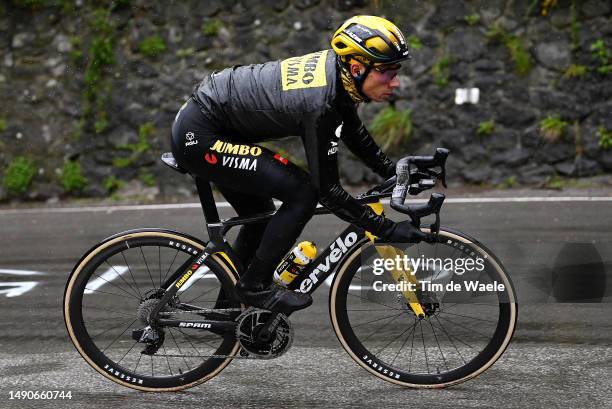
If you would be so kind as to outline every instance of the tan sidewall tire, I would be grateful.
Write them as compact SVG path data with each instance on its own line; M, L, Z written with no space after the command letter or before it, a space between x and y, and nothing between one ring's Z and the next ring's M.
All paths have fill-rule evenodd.
M64 300L64 317L70 338L76 348L82 357L86 360L88 364L105 377L114 382L130 388L143 391L158 392L178 391L190 388L207 381L218 374L231 362L232 358L230 357L226 359L212 372L206 376L192 383L171 388L151 388L143 387L125 382L111 376L94 362L89 357L84 351L73 330L70 315L70 307L69 302L74 284L80 273L86 264L97 254L107 248L119 242L134 238L145 237L160 237L177 240L183 242L188 243L198 250L202 250L204 248L201 244L181 235L173 234L165 232L153 231L141 231L133 233L129 233L115 238L104 243L90 252L79 264L75 269L71 275L68 283ZM234 284L237 282L236 275L223 259L215 254L210 257L223 268ZM229 355L235 355L238 351L240 346L237 340Z
M392 379L383 375L370 367L359 358L355 354L350 347L341 333L337 318L336 306L336 298L339 284L348 267L356 257L360 256L363 246L370 242L366 242L350 255L339 268L332 284L329 301L330 316L334 331L342 346L355 362L372 374L386 381L406 387L419 388L442 388L458 384L464 382L477 376L482 373L497 361L509 345L516 325L517 315L517 309L516 298L513 287L504 269L500 266L495 258L483 248L466 238L448 231L440 230L440 235L469 244L483 255L487 257L497 270L503 273L499 275L503 278L505 285L509 292L508 296L511 301L511 313L509 329L505 337L501 346L493 357L476 371L460 379L445 383L437 384L417 384L402 382L396 379ZM425 232L429 232L429 229L424 228L420 229Z

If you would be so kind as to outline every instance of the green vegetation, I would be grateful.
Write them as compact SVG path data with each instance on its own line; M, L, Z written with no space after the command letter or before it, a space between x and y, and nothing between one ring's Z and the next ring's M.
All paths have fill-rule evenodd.
M550 142L555 142L559 140L568 124L567 122L561 119L557 114L553 116L548 116L544 119L540 121L540 130L542 137L546 140Z
M61 183L63 187L66 192L79 192L83 190L88 184L88 180L82 175L81 166L79 162L73 161L66 161L63 166L61 173Z
M202 26L202 32L205 36L212 37L217 36L218 32L223 25L222 21L218 19L214 18L206 18Z
M500 188L505 189L509 189L517 186L518 184L518 182L516 176L511 176L507 178L499 185Z
M81 117L81 119L75 122L73 122L73 129L70 135L71 139L71 140L76 142L80 141L85 123L85 119Z
M150 144L149 146L148 140L156 131L153 124L149 122L142 124L139 128L139 139L138 143L130 145L132 151L136 153L141 153L145 152L150 149Z
M104 132L107 128L109 124L106 112L102 111L101 111L99 112L98 113L98 117L95 122L94 125L94 129L96 134L100 134Z
M515 36L510 36L505 43L509 51L510 51L511 57L515 64L515 68L516 72L520 75L525 75L529 73L532 67L532 63L531 58L528 52L525 48L523 44L521 39Z
M114 167L121 168L125 168L131 166L138 158L141 154L148 151L151 147L149 143L149 139L156 131L153 124L149 122L140 125L139 130L138 141L135 143L130 143L118 146L119 149L130 151L129 157L115 157L112 162Z
M119 168L126 168L133 164L136 158L135 156L131 156L127 157L117 157L113 158L112 163L114 167Z
M153 174L145 170L144 170L140 172L139 176L139 180L149 187L152 187L156 185L156 180Z
M4 132L7 128L7 123L6 119L2 118L0 118L0 132Z
M10 3L17 7L31 9L33 10L42 8L46 6L47 6L48 0L10 0Z
M192 47L188 48L186 48L177 50L175 53L176 57L181 58L183 58L191 56L195 54L195 49Z
M580 41L580 24L578 21L578 17L576 0L571 0L570 10L571 16L570 30L571 46L571 50L575 50L579 47Z
M464 16L464 20L467 21L465 22L472 26L476 24L480 21L480 15L476 13L475 13L468 15Z
M413 35L412 35L407 38L407 43L410 49L416 51L420 50L423 46L421 40L417 37Z
M18 156L7 167L4 174L3 185L9 194L21 194L25 193L31 184L36 172L35 166L32 160L23 156Z
M107 177L106 177L103 182L103 186L108 192L112 194L113 193L117 190L121 189L125 184L122 180L116 178L116 177L112 175Z
M83 60L83 52L81 48L82 46L82 41L81 37L76 36L72 36L70 40L71 42L72 49L69 54L71 60L78 64L80 64Z
M433 66L431 70L434 79L434 83L439 87L443 87L447 85L449 80L450 70L450 64L451 62L449 56L444 56L437 61Z
M146 37L139 45L139 52L144 55L150 57L155 57L161 54L166 51L166 46L163 39L159 35L155 35Z
M595 42L591 44L590 49L594 58L598 61L599 65L597 68L597 72L601 74L606 75L612 73L612 56L605 43L601 38Z
M588 70L587 66L575 64L571 64L565 71L563 75L564 77L569 78L583 77L587 72Z
M411 110L397 111L394 106L388 106L380 111L373 119L370 128L374 136L385 152L390 148L398 146L403 142L409 140L412 130Z
M92 24L96 36L92 40L88 55L88 63L85 72L85 80L87 87L85 93L89 102L96 102L100 88L104 67L109 66L114 64L114 51L113 26L110 24L107 10L99 9L94 12Z
M492 134L494 132L495 128L495 123L493 119L479 123L477 130L477 134L483 136L488 136Z
M597 132L599 139L599 144L598 142L599 147L603 150L607 150L612 148L612 130L608 130L604 127L603 126L598 128L598 132Z
M532 61L530 55L525 46L521 38L507 33L504 28L498 24L494 24L487 33L488 38L493 41L501 41L507 48L514 63L516 73L520 75L526 75L532 70Z
M568 182L568 180L567 180L556 174L552 176L548 178L548 179L544 184L544 186L550 189L562 190L563 188L567 186Z
M93 35L87 54L85 71L84 76L86 86L84 91L85 101L85 108L84 123L92 127L97 134L104 132L107 128L109 123L107 115L105 111L105 106L110 97L111 89L110 83L106 77L106 68L115 63L114 53L115 33L115 27L111 22L110 13L110 9L100 9L95 10L92 14L87 17L89 23L92 28Z

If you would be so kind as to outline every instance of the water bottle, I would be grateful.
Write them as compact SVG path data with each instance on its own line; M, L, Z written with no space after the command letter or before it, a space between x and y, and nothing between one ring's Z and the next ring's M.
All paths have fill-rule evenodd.
M315 244L309 241L302 241L290 252L285 256L275 271L274 278L277 283L281 285L286 286L294 280L316 256L317 252Z

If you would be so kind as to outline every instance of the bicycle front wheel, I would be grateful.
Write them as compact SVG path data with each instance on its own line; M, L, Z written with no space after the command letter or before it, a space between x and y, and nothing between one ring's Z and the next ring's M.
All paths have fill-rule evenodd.
M480 243L459 232L441 228L437 242L412 245L407 248L404 259L409 261L412 269L416 271L415 293L426 315L418 317L407 301L404 290L388 271L377 269L370 254L376 254L368 242L356 250L338 270L330 292L330 313L334 330L343 347L357 363L374 375L387 381L407 387L428 388L447 387L470 379L482 373L500 357L509 344L517 322L517 306L513 284L498 259ZM466 266L482 267L466 271Z
M234 334L221 334L194 328L169 327L159 328L164 340L154 353L143 353L145 346L133 337L132 331L141 329L147 325L146 317L166 290L161 285L178 269L204 248L203 242L174 232L149 230L129 232L110 239L95 247L77 264L68 281L64 297L64 318L69 335L78 352L95 370L116 383L142 391L174 391L189 388L210 379L226 367L240 348ZM177 314L178 319L207 319L201 311L212 311L216 319L232 320L239 314L242 307L237 301L225 298L224 294L233 294L232 289L236 281L235 275L220 257L212 254L162 311L168 315Z

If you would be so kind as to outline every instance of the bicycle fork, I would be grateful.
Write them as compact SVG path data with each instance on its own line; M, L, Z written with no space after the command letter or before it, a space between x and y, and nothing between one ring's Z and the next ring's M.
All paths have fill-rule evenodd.
M410 267L406 271L393 268L390 272L393 279L397 284L409 283L408 288L404 289L406 287L402 285L402 293L405 299L412 310L419 319L423 319L425 316L425 312L414 291L410 290L410 287L417 289L419 283ZM380 256L386 259L394 259L398 256L402 258L404 257L404 252L391 246L387 246L375 245L376 250ZM369 205L377 215L384 215L384 210L383 205L379 202L367 204ZM366 231L366 235L374 244L376 237L372 233Z

